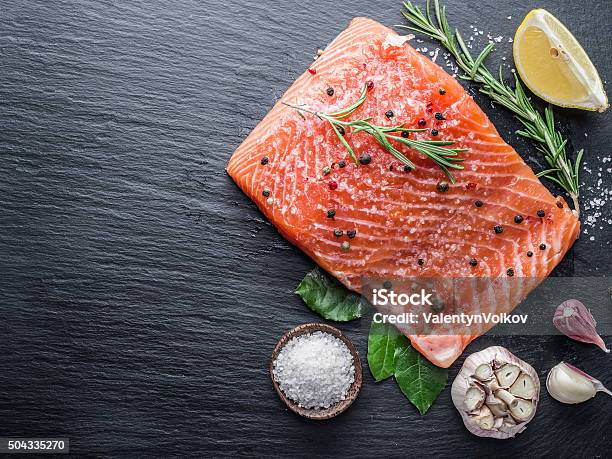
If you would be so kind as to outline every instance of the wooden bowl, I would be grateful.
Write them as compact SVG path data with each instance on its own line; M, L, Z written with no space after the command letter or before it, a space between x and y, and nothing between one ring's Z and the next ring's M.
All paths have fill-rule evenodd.
M356 399L361 389L362 383L362 368L358 352L350 340L338 329L329 325L318 323L308 323L296 327L283 335L278 342L273 351L269 366L269 372L274 388L281 399L291 411L306 418L316 420L322 420L329 419L338 415L346 410ZM280 388L274 377L273 370L274 362L282 348L293 338L300 335L311 333L317 331L329 333L342 341L348 348L353 358L354 366L354 381L348 391L346 398L325 409L312 409L301 407L295 402L287 397Z

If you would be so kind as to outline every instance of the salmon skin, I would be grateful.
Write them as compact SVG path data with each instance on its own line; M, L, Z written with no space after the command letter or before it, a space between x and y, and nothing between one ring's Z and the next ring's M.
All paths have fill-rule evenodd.
M350 289L361 293L363 278L393 279L415 277L440 278L466 278L470 277L544 279L559 262L579 235L579 221L562 198L552 196L512 147L505 143L485 114L454 78L416 51L390 29L368 18L356 18L326 49L307 71L302 74L231 156L226 171L285 238L309 255L314 261ZM295 110L281 103L303 105L313 111L334 112L357 100L365 82L373 83L364 104L348 119L372 118L371 123L419 128L424 122L427 132L411 134L412 138L454 140L453 148L466 148L464 170L454 171L456 182L445 192L438 191L438 182L448 180L437 165L416 151L399 147L418 168L405 172L403 165L366 133L345 134L357 155L369 153L372 162L357 167L327 122L307 113L304 120ZM479 329L473 333L457 335L409 335L412 344L434 364L448 368L472 340L483 332ZM510 312L538 283L524 282L510 292L472 298L480 311ZM349 230L357 232L351 239L346 236ZM334 233L335 229L344 231L339 238ZM336 211L331 219L328 210Z

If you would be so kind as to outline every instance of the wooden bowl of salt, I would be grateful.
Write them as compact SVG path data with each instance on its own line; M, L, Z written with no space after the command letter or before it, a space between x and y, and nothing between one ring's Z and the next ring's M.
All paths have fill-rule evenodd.
M358 352L350 340L337 328L321 323L308 323L296 327L283 335L274 348L269 366L269 372L274 388L281 399L290 410L299 415L309 419L318 420L330 419L344 412L356 399L361 389L362 383L362 368ZM306 407L289 397L281 388L282 383L278 381L278 375L275 375L275 367L279 355L285 346L295 338L319 339L328 344L332 343L339 344L333 340L328 339L325 334L330 335L345 345L352 358L352 365L354 369L354 377L342 398L326 407ZM340 350L341 346L334 350L336 355L340 351L340 355L345 354L344 350ZM315 334L320 331L323 335ZM313 398L318 395L313 393ZM330 375L335 374L331 370ZM325 393L324 389L320 395ZM326 358L323 354L321 358Z

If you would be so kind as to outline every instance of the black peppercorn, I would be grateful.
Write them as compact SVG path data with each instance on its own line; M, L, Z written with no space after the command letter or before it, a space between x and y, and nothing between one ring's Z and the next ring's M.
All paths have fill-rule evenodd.
M442 113L438 112L436 112L435 115L436 120L445 120L445 118Z
M541 243L539 246L540 251L541 250L545 250L547 246L546 245L545 243Z
M394 112L392 110L388 110L385 114L386 117L388 118L392 118L394 116Z
M347 232L347 236L351 239L353 239L356 235L356 230L352 229L354 230L348 230Z
M424 263L425 262L424 259L418 259L418 264L422 266Z
M335 237L341 237L343 235L343 231L340 229L334 229L333 233Z
M476 200L474 203L475 206L479 208L483 206L483 202L479 200Z
M543 218L545 215L545 211L540 209L540 210L537 211L537 215L538 217Z
M448 183L444 181L440 181L437 185L437 190L440 192L444 192L448 191L449 187L449 185Z
M327 218L334 218L335 214L336 216L336 211L333 209L329 209L327 212Z
M384 284L382 284L385 289L391 289L392 287L392 283L389 281L387 280L382 283Z
M501 234L503 231L503 226L501 225L496 225L494 228L495 233L497 234Z
M514 270L511 268L510 267L507 271L507 275L510 277L513 277L514 275Z
M359 160L361 164L366 165L370 163L371 162L371 158L370 154L365 153L359 156Z
M474 267L478 265L478 263L476 259L472 258L469 263L470 263L470 265Z
M520 215L516 215L514 218L515 223L519 224L523 222L524 218Z
M441 95L445 95L446 94L446 90L444 88L440 88L439 90L439 94Z
M262 195L265 197L269 197L270 195L270 190L266 188L262 191Z
M341 160L338 162L338 166L341 168L347 167L346 166L346 162L345 160Z
M338 126L336 127L337 131L341 134L340 135L344 136L345 135L345 131L344 127L340 126Z
M531 257L533 256L533 252L531 251L529 251L526 253L527 257Z
M412 171L412 167L408 165L404 165L403 170L405 171L403 172L408 172Z
M401 133L401 137L406 138L410 137L409 136L409 132L407 131L402 131Z
M260 161L261 165L267 165L269 162L269 158L266 156L264 156Z
M333 96L334 94L334 89L332 87L328 87L326 91L328 96Z
M426 121L424 118L420 118L422 119L419 119L418 124L420 126L425 126L427 122Z
M431 135L433 136L437 136L438 134L438 130L436 129L432 129L431 131Z

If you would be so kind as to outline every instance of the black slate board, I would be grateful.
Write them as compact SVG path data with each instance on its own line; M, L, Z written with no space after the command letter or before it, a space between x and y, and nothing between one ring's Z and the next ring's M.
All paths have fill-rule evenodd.
M609 456L612 399L601 396L579 406L561 406L544 393L536 418L519 438L502 443L473 437L464 429L446 388L427 416L420 416L391 381L375 385L366 367L362 395L347 413L324 424L306 421L287 411L274 393L266 369L271 350L280 335L296 325L316 319L291 291L313 263L282 239L224 173L224 166L235 148L297 76L308 66L316 49L325 46L354 16L365 15L389 25L401 23L398 1L178 1L74 1L16 2L1 0L0 15L0 436L69 436L72 453L114 456L222 455L361 456ZM526 12L537 5L553 11L579 37L606 81L611 78L612 66L607 38L612 12L609 1L446 1L453 22L467 32L471 23L496 36L509 37ZM550 367L565 358L612 384L610 356L560 337L480 338L468 348L467 354L493 343L504 345L535 366L543 378ZM611 114L556 111L574 146L584 148L591 173L584 173L586 204L612 183L606 169L598 186L598 157L609 156ZM610 206L596 225L583 235L556 271L555 275L610 276ZM540 162L531 145L512 133L519 125L509 114L476 96L501 132L532 164ZM366 327L357 322L340 326L366 356ZM497 56L511 56L509 43L501 44ZM463 359L450 370L452 379Z

